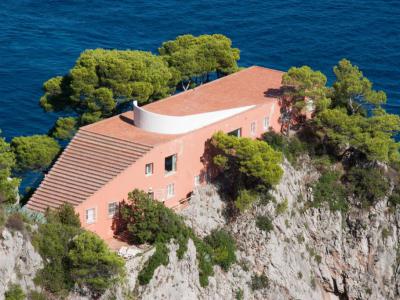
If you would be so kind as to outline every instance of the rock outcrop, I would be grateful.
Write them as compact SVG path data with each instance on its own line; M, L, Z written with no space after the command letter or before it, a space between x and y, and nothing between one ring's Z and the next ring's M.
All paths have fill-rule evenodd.
M354 210L345 217L339 212L332 212L327 209L305 208L306 201L312 200L312 191L307 185L318 177L318 173L305 162L306 167L296 171L290 164L284 163L285 172L281 182L273 193L277 203L270 202L266 205L257 205L228 225L222 215L224 204L218 196L214 187L208 186L198 191L190 205L182 214L199 235L204 236L215 228L224 227L231 232L237 241L238 249L237 253L238 261L227 273L215 266L215 274L210 278L208 287L202 289L199 285L195 246L190 241L187 253L182 260L178 260L174 250L175 245L171 245L170 262L166 267L162 266L157 269L154 277L147 286L135 288L136 297L144 299L306 299L398 299L400 278L399 227L400 213L389 213L385 198L369 210ZM269 234L257 228L255 219L260 215L269 216L273 221L274 228ZM252 277L263 274L268 278L268 285L263 288L255 290L251 288ZM287 209L278 213L276 208L278 203L287 202Z
M313 299L331 300L336 299L399 299L400 289L400 209L395 212L388 210L386 198L367 210L354 209L346 215L321 208L308 208L306 204L312 200L312 191L309 186L319 175L307 161L298 171L285 161L283 178L273 193L275 200L264 205L258 204L231 222L227 222L223 215L225 205L214 186L208 185L197 190L188 208L181 212L188 225L192 227L199 236L204 237L216 228L225 228L233 235L237 243L237 262L226 273L216 265L213 276L209 278L209 285L204 288L200 286L195 246L190 239L187 251L182 259L178 259L176 253L177 246L171 241L168 265L157 268L149 285L141 286L137 281L138 274L155 249L138 250L138 254L126 260L127 277L126 282L107 292L102 299L202 299L271 299L275 300L300 299L308 300ZM8 284L19 283L25 291L34 289L33 279L37 270L42 266L41 258L34 250L30 242L20 233L3 230L0 242L0 300ZM273 230L266 232L259 229L256 224L257 216L267 216L272 220ZM261 275L265 278L263 285L254 286L254 278ZM69 299L89 299L77 294L71 294Z
M19 284L25 292L31 291L36 289L33 280L37 271L43 267L41 256L36 252L31 243L29 238L25 236L19 231L11 231L5 228L0 231L0 300L3 300L5 292L11 284Z

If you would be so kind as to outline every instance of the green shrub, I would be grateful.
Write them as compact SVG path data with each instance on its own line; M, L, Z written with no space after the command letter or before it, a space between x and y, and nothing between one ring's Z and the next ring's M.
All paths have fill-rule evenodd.
M349 188L350 192L356 196L361 202L363 207L367 207L376 203L380 199L387 195L390 185L388 180L383 173L383 171L377 168L366 168L354 167L347 173L347 179L349 184Z
M182 258L187 249L187 243L189 238L193 240L196 248L199 267L199 277L200 283L203 287L208 285L208 277L213 274L213 253L211 247L202 240L198 238L190 228L186 226L181 217L161 203L150 198L146 192L135 190L128 194L128 203L121 203L121 222L126 225L120 228L121 231L126 230L131 241L135 243L145 243L156 244L156 251L146 264L139 274L139 280L140 284L147 284L151 279L157 267L168 262L168 249L166 245L169 241L173 240L179 244L179 248L177 251L178 258Z
M258 195L259 199L259 203L262 205L266 205L272 201L272 202L276 202L276 200L272 194L271 195L270 191L266 191L268 192L259 192Z
M34 136L16 137L12 139L11 146L15 154L17 163L17 168L22 171L27 170L40 170L45 169L50 166L54 159L58 154L60 150L60 146L57 141L50 137L46 135L32 135Z
M211 139L211 148L213 155L212 161L220 170L230 189L236 191L242 186L252 188L257 185L261 184L269 187L279 183L283 171L280 165L282 161L282 153L273 149L270 145L263 141L229 135L222 132L216 132Z
M223 230L213 230L210 235L205 238L205 242L211 247L213 254L213 261L221 267L224 271L228 271L229 267L236 262L236 253L235 255L236 247L235 242L231 235L227 231Z
M46 300L48 299L46 295L43 293L35 291L31 291L29 294L28 299L31 300Z
M66 213L71 211L68 205L63 205L57 210L47 211L46 216L47 222L40 225L38 230L33 239L33 244L43 259L44 261L44 268L36 273L35 283L43 287L47 290L58 295L66 295L73 286L75 282L70 278L69 265L67 257L71 240L82 231L75 222L66 221L70 219L65 217ZM70 215L72 220L72 215ZM70 225L71 223L75 225Z
M4 209L0 204L0 232L1 230L5 224L6 222L6 214Z
M287 137L279 133L274 132L270 131L263 134L263 140L269 144L272 148L283 153L287 159L293 166L297 166L298 162L298 158L307 152L308 148L306 143L302 142L297 136Z
M288 209L288 199L285 198L282 202L277 204L276 210L276 214L279 215L284 214Z
M36 274L35 282L53 293L60 294L65 294L73 287L74 283L69 274L69 268L67 258L69 244L73 237L80 233L80 229L78 228L64 225L60 223L47 223L41 225L37 233L32 240L35 247L39 252L44 261L44 268Z
M81 287L89 288L92 293L97 296L101 295L110 287L118 281L124 272L124 261L114 252L110 251L104 241L95 234L91 232L86 231L73 238L69 246L69 250L67 255L68 265L70 276L74 283Z
M74 208L71 204L67 203L63 203L57 210L47 210L46 213L46 217L48 221L48 223L60 223L67 226L71 226L73 227L80 228L81 226L79 215L75 212Z
M241 212L243 212L249 208L250 208L253 203L257 200L257 195L255 192L248 190L243 189L238 192L238 195L234 203L235 203L235 207Z
M395 206L400 205L400 186L397 184L394 188L390 196L389 197L388 202L391 207L397 207Z
M23 218L21 214L17 212L10 215L7 220L6 225L7 228L13 231L18 231L22 232L24 230L25 226Z
M257 216L256 221L256 225L259 229L264 231L268 233L269 232L272 230L273 230L274 226L273 227L272 220L267 216Z
M139 283L142 285L148 284L152 278L155 270L161 265L167 265L169 261L169 254L168 249L165 243L157 243L156 245L156 249L154 253L149 259L146 263L143 269L139 272L138 277Z
M197 237L193 235L192 238L196 247L198 263L199 271L199 278L200 284L203 288L204 287L208 285L208 277L213 275L214 274L213 269L213 252L211 247L203 241Z
M238 300L243 300L244 298L244 293L242 289L238 289L235 294L235 299Z
M269 280L267 276L264 273L260 275L254 274L251 279L251 288L253 291L261 289L268 288L269 286Z
M324 203L327 203L329 207L332 211L339 211L346 212L348 209L348 205L347 201L346 190L344 186L340 181L340 173L333 171L327 171L322 174L314 186L313 190L314 200L312 206L317 208L323 206Z
M12 284L8 289L5 294L5 300L23 300L25 299L25 295L20 285L18 284Z

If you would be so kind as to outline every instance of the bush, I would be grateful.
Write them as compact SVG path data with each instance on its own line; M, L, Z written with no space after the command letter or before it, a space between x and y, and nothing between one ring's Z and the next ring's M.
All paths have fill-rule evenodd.
M142 285L148 284L152 278L155 270L161 265L167 265L169 261L169 254L168 249L165 243L157 243L155 252L149 259L146 263L143 269L139 272L138 277L139 283Z
M219 168L225 178L229 183L231 189L237 191L237 187L252 187L261 184L269 187L278 183L283 173L280 163L282 162L282 153L273 149L270 145L263 141L229 135L222 132L216 132L211 139L211 146L213 147L210 152L214 154L212 162Z
M252 191L243 189L245 190L240 190L236 199L234 203L236 208L241 212L243 212L249 208L250 208L252 204L256 201L257 197L256 193Z
M46 213L46 217L49 223L60 223L64 225L69 226L80 228L81 226L79 215L75 212L74 208L71 204L67 203L63 203L57 210L47 210Z
M376 203L380 199L387 195L390 185L388 180L383 173L383 171L377 168L368 168L354 167L347 173L347 178L349 185L349 191L357 197L361 202L363 207L367 207Z
M12 149L15 154L17 163L17 168L22 171L28 170L32 170L36 171L45 169L50 166L54 159L58 154L60 150L60 146L57 141L50 137L46 135L35 135L31 136L21 137L16 137L12 140L11 145Z
M285 213L288 209L288 200L285 198L282 202L277 204L276 210L276 214L279 215Z
M287 159L293 166L297 166L297 162L299 157L306 153L307 153L307 144L301 141L297 136L287 137L282 135L282 134L270 131L263 134L263 140L269 144L274 150L280 151L284 154Z
M126 230L130 240L135 243L148 243L156 245L156 251L146 264L139 274L139 284L146 284L150 281L157 267L168 262L168 249L166 245L172 239L180 245L177 251L178 258L182 258L187 249L188 238L192 239L196 247L199 270L199 277L200 283L203 287L208 285L208 277L213 274L213 253L211 247L197 237L191 229L185 225L181 217L161 203L150 198L148 194L142 191L136 189L128 195L128 203L121 203L121 210L120 223L124 225L119 229L122 231Z
M52 293L60 294L66 294L73 287L74 283L69 274L69 267L67 259L68 249L69 244L73 237L77 235L81 230L75 227L63 225L64 224L56 222L54 223L50 223L42 224L33 239L33 244L40 254L44 261L44 268L36 274L35 283L42 286Z
M0 232L2 228L5 225L6 221L6 214L4 209L0 204Z
M254 274L251 279L251 288L253 291L266 288L269 287L269 280L267 276L264 273L260 275Z
M236 262L236 253L235 255L236 247L235 242L231 235L227 231L223 230L213 230L210 235L205 238L205 242L210 246L213 252L213 261L221 267L224 271L228 271L231 265Z
M65 216L70 209L67 205L63 205L57 210L47 211L46 214L47 223L40 225L38 231L33 238L33 244L43 259L44 261L44 268L36 274L35 283L42 286L47 290L58 295L65 295L73 287L74 283L69 274L69 265L67 257L71 240L83 230L76 226L76 222L66 221L71 219L66 217ZM61 223L65 221L67 224ZM73 226L70 225L72 222ZM70 215L72 220L72 215Z
M256 225L259 229L264 231L268 233L269 232L274 229L272 222L272 220L267 216L257 216L256 223Z
M25 299L25 295L20 285L18 284L12 284L8 289L6 293L5 294L5 300L23 300Z
M345 212L348 210L348 206L346 194L346 189L340 181L340 173L333 171L327 171L322 174L314 186L313 190L314 200L312 206L317 208L323 206L324 203L327 203L329 207L332 211L340 211Z
M28 299L31 300L46 300L48 299L46 295L43 293L35 291L31 291L29 294Z
M400 205L400 186L397 184L394 188L391 195L390 196L388 200L388 202L391 207L397 207L395 206ZM0 225L1 227L1 222Z
M212 250L210 246L200 239L194 236L192 236L192 238L196 247L197 255L199 270L199 278L200 284L203 288L204 287L208 285L208 277L213 275L213 260L212 256L213 254Z
M118 281L123 274L124 261L114 252L110 251L104 241L99 238L96 234L86 231L85 231L74 238L70 243L67 257L70 276L75 283L82 288L88 288L96 296L100 296L110 287Z
M25 227L23 218L20 213L14 213L10 215L7 220L6 225L7 228L13 231L18 231L22 232L23 231Z

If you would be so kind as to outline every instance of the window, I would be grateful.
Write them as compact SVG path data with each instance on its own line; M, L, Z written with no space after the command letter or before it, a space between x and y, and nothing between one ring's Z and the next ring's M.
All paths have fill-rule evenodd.
M116 213L117 212L118 204L117 202L113 202L108 204L108 215L109 217L113 217Z
M264 130L265 129L269 129L269 118L267 117L265 117L263 123Z
M256 133L256 122L252 122L251 125L250 131L252 135L255 135Z
M165 172L167 173L176 171L176 162L177 158L176 154L169 156L165 158Z
M236 136L237 137L241 137L241 128L239 128L233 131L229 132L228 131L228 135Z
M199 186L200 184L200 175L198 175L194 177L194 184L195 186Z
M145 170L145 175L149 176L153 174L153 163L148 163L147 165L146 163Z
M94 223L96 219L96 212L95 208L91 208L86 210L86 223L89 224Z
M172 183L170 184L168 184L167 187L167 198L170 198L174 196L175 195L174 184Z

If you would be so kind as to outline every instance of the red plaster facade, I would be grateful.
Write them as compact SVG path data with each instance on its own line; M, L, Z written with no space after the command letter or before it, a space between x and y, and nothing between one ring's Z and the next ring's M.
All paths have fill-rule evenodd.
M222 96L225 90L234 101L229 103L217 104L218 98L212 99L212 105L207 109L207 98L201 99L194 104L202 106L201 112L213 111L219 109L255 105L250 109L193 131L179 135L169 135L144 132L125 120L133 117L133 113L128 113L102 121L83 128L80 130L94 132L100 135L133 141L150 146L148 150L135 161L105 183L99 183L99 188L88 196L83 195L79 203L73 203L80 216L82 225L105 239L113 237L112 223L113 219L109 211L113 203L117 203L127 198L127 194L136 188L146 191L152 191L156 199L164 202L167 207L176 207L180 205L180 201L188 197L195 187L197 180L196 176L200 176L200 181L204 182L204 175L207 171L201 159L204 154L205 144L216 131L230 132L240 128L242 136L255 138L259 137L270 128L279 132L280 108L278 98L267 96L269 90L279 89L283 72L257 67L253 67L203 86L207 89L207 97L212 96L212 88L206 87L211 84ZM51 198L53 194L46 195L47 188L45 180L28 203L28 208L41 211L47 200L50 207L56 207L60 203L52 203ZM173 115L172 107L175 102L186 102L185 94L194 93L189 91L160 101L160 106L155 102L144 107L162 114L165 106L165 114ZM257 82L247 82L247 86L255 86L246 94L238 85L228 81L231 76L236 76L234 80L246 86L241 77L252 76ZM165 158L171 155L176 155L176 170L166 173L164 169ZM49 175L54 177L59 174L70 172L65 167L63 172L50 171ZM146 164L152 164L152 174L145 174ZM203 87L198 87L196 97L201 97ZM233 93L240 88L240 95L236 99ZM70 152L75 148L71 146L65 152ZM67 190L66 186L64 195L67 202ZM180 110L178 115L185 115L184 111ZM193 110L186 113L192 114ZM83 175L86 170L81 170Z

